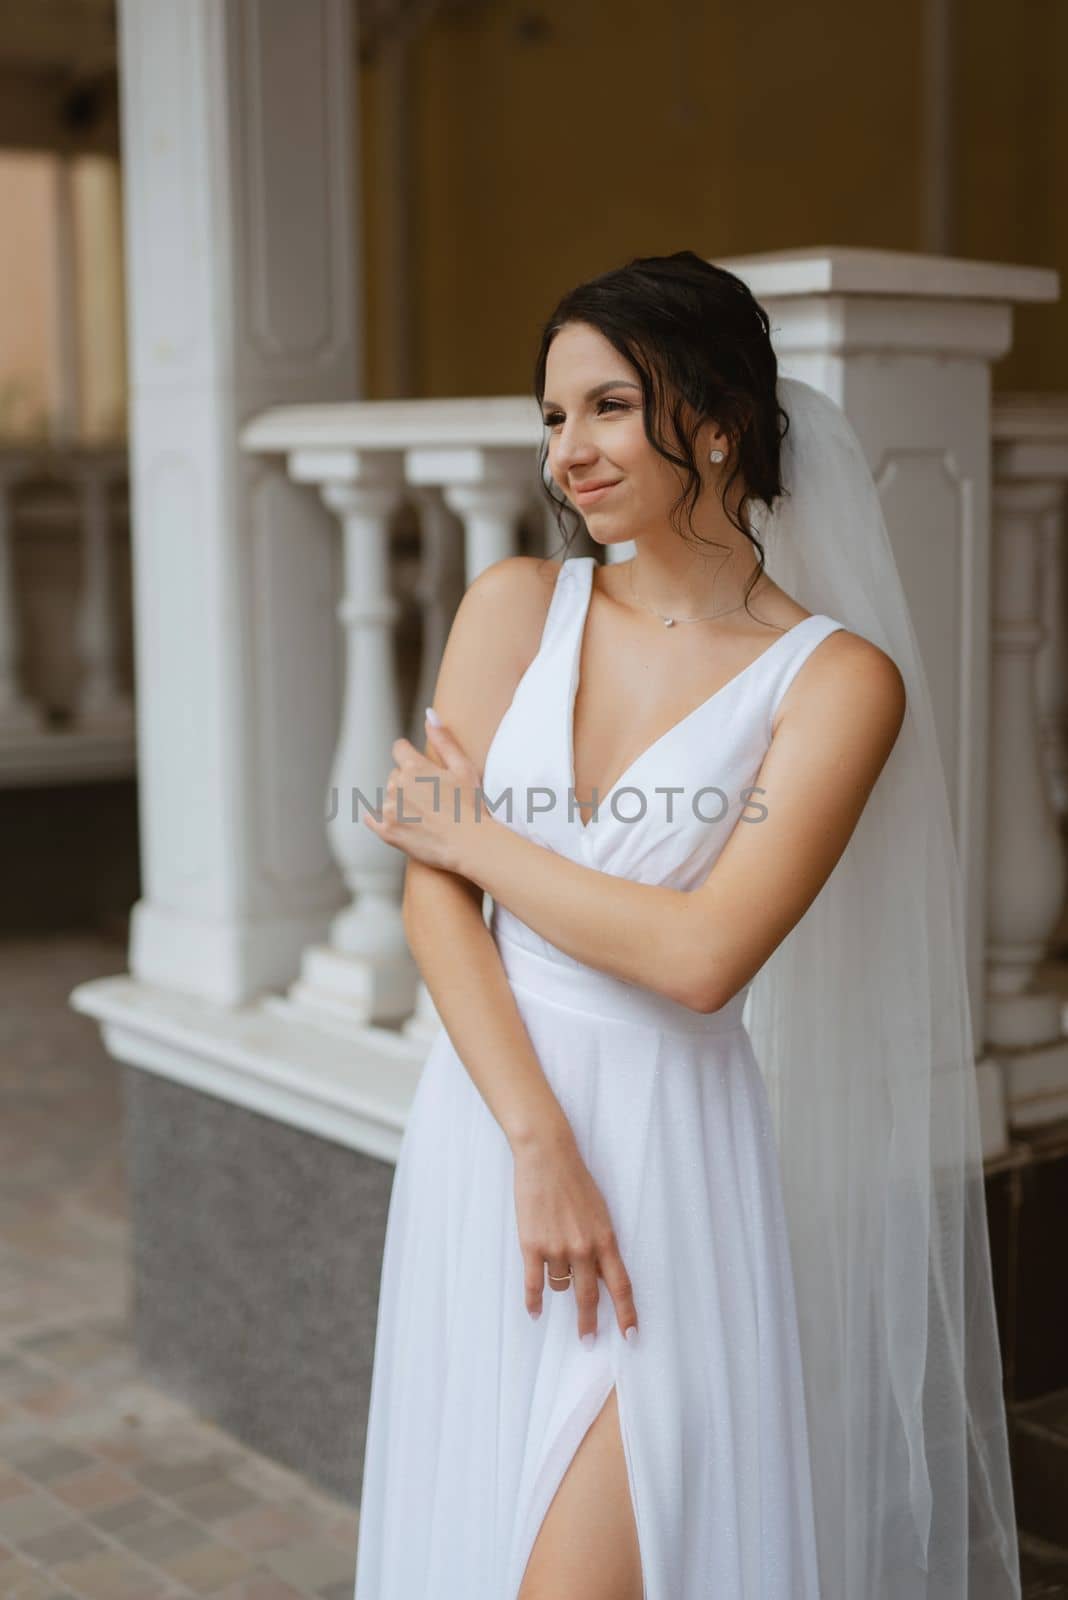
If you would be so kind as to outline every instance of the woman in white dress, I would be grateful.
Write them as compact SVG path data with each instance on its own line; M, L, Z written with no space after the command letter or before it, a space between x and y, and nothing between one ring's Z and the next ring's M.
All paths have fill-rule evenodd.
M479 574L459 606L440 670L425 755L398 739L381 813L363 822L410 857L403 908L410 942L443 1024L425 1062L399 1154L386 1234L360 1518L355 1600L1000 1600L1020 1593L976 1124L956 866L926 684L871 479L849 425L827 398L778 376L764 311L734 276L683 252L634 262L570 293L546 324L536 370L552 498L581 514L598 545L635 544L631 561L508 559Z

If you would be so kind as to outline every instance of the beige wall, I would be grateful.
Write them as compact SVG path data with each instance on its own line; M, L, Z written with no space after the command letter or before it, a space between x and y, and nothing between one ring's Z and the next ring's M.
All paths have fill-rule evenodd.
M1068 57L1068 9L1058 0L1032 0L1017 9L985 0L957 0L968 14L968 27L961 40L959 235L956 253L1054 267L1061 273L1061 301L1054 306L1025 308L1018 313L1014 351L994 371L998 388L1068 390L1068 215L1064 214L1068 179L1068 101L1063 83Z
M54 188L52 157L45 155L0 152L0 325L0 435L40 432L51 403L53 351L52 266Z
M57 241L57 157L50 153L0 152L0 436L44 435L62 407L63 363L59 349ZM117 160L104 154L72 156L71 231L74 247L73 295L76 344L73 380L78 436L89 440L116 439L125 435L126 384L120 188Z
M778 248L839 244L923 250L924 145L921 61L927 0L859 7L854 0L763 0L747 5L715 0L666 0L657 8L631 0L487 0L464 16L440 16L424 29L412 55L415 367L406 391L427 395L527 392L538 330L561 291L634 255L692 248L712 258ZM1000 388L1068 389L1068 95L1058 92L1068 52L1068 9L1061 0L1032 0L1017 14L992 0L957 0L952 254L1057 267L1066 281L1061 304L1019 311L1014 352L995 370ZM51 155L0 153L0 394L19 392L21 426L54 401ZM385 306L396 292L380 191L391 153L382 102L383 69L373 62L359 69L367 394L395 393ZM124 409L120 258L112 251L110 270L80 269L82 427L95 434L112 431ZM117 216L118 184L113 164L82 159L77 221L89 260L99 262L103 211L81 204L87 194ZM0 429L15 413L0 406Z
M766 0L750 5L670 0L656 8L629 0L546 0L534 7L507 0L465 20L437 19L415 51L418 372L416 394L527 392L539 325L562 290L634 255L691 248L711 258L786 247L833 244L923 250L923 0L871 7L848 0ZM1059 202L1068 170L1068 96L1057 93L1068 52L1068 10L1057 0L1032 0L1023 16L989 0L958 0L954 134L957 152L953 254L1061 267L1068 295L1068 218ZM996 371L999 386L1068 388L1068 310L1063 306L1022 312L1016 352ZM363 212L370 244L382 219L375 202L380 75L373 63L361 69ZM386 392L388 361L380 314L383 290L372 266L367 278L368 394ZM525 37L523 18L544 18L544 37Z

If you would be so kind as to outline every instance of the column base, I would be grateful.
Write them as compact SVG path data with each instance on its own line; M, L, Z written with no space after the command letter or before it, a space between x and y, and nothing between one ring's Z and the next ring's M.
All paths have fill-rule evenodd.
M298 968L302 949L322 936L336 906L254 920L208 922L163 909L139 900L131 911L129 961L131 973L142 982L200 997L222 1005L239 1005L266 990L283 989Z

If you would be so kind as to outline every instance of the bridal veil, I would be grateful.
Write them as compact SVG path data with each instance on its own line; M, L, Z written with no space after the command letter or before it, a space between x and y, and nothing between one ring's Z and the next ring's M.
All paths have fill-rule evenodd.
M772 578L808 609L828 614L888 652L902 672L909 702L900 734L846 849L814 903L753 981L744 1017L765 1077L775 1121L797 1289L824 1600L1018 1600L1020 1590L1000 1352L994 1309L966 965L962 885L929 688L874 482L856 433L833 400L800 380L779 377L779 397L790 421L783 449L784 498L752 516Z

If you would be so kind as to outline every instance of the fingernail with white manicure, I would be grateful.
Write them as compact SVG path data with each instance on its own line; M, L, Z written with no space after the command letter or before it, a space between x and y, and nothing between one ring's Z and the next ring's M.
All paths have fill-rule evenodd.
M632 1325L626 1329L624 1336L627 1342L632 1346L636 1344L638 1335L636 1326Z
M588 1350L593 1350L597 1335L593 1332L588 1332L581 1336L581 1342L584 1348Z
M429 707L425 709L425 718L433 727L440 727L443 723L433 707Z

